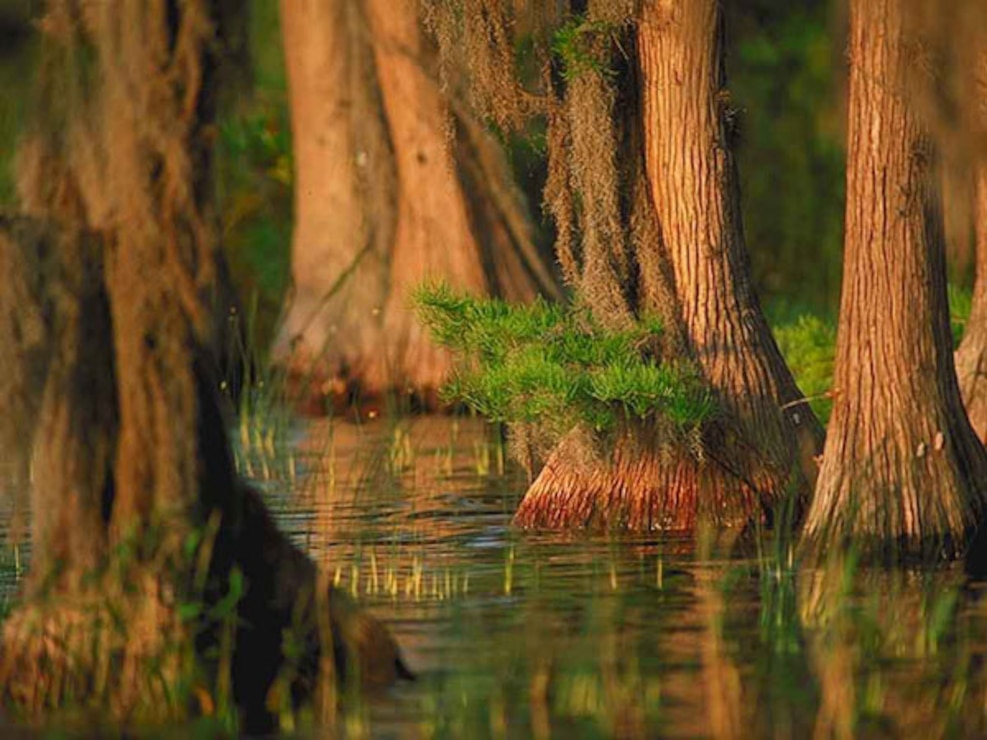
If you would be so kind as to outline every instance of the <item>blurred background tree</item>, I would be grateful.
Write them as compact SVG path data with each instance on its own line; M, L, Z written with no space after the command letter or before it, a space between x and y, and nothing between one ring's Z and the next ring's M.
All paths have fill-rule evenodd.
M806 311L832 313L838 299L843 205L843 40L833 35L840 26L840 3L833 0L747 0L729 5L728 62L732 93L740 121L737 149L742 183L744 215L757 287L773 316L783 319ZM268 344L288 281L293 173L287 95L277 0L252 0L250 23L251 90L228 101L219 126L217 187L220 193L225 249L246 306L256 306L257 344ZM0 101L0 204L12 204L10 165L23 107L30 94L35 42L30 20L39 5L31 0L0 0L0 79L6 92ZM537 141L514 140L508 141L518 181L533 198L531 213L540 215L538 182L543 176Z
M840 3L829 0L748 0L727 4L727 56L732 96L740 118L740 135L736 145L745 223L757 290L778 319L806 311L833 313L839 296L845 171L843 90L845 74Z
M838 301L842 249L844 170L845 4L840 0L741 0L726 7L728 34L727 60L733 106L738 116L737 154L741 181L743 213L755 284L773 324L781 330L780 343L804 390L811 396L826 391L831 360L832 321ZM250 0L250 87L228 96L218 127L216 176L225 252L248 315L254 347L263 350L270 345L290 276L293 182L290 124L278 0ZM40 4L33 0L0 0L0 115L0 207L13 204L11 166L24 106L29 98L37 43L30 20ZM527 195L544 243L553 237L550 221L541 213L540 194L545 175L544 141L535 130L530 136L506 139L516 180ZM955 319L968 313L972 265L967 228L962 223L949 229ZM947 211L970 212L947 188ZM799 315L814 313L825 325L797 325ZM825 415L825 401L816 408Z

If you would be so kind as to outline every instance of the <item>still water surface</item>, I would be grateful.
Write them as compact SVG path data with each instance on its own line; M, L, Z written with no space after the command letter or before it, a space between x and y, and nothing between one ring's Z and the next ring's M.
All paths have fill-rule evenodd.
M527 480L503 461L505 452L494 429L475 419L420 418L394 423L317 422L298 428L285 456L287 471L265 487L283 529L392 628L419 680L365 701L349 711L349 734L421 737L618 737L971 736L987 734L987 667L983 661L987 620L980 584L966 582L957 568L933 572L874 572L841 563L814 572L787 567L789 554L770 540L738 557L724 543L692 538L525 534L512 529L509 520Z
M987 615L982 584L967 582L957 568L928 572L868 571L843 562L812 571L790 567L786 549L769 540L739 556L723 540L661 536L553 535L522 533L510 528L510 517L527 483L523 473L510 467L495 429L479 420L429 417L359 425L340 421L299 422L278 446L245 428L238 455L241 471L257 480L284 531L392 629L418 679L377 695L348 701L341 724L346 736L415 737L987 737ZM16 574L11 548L5 548L0 590L9 594Z

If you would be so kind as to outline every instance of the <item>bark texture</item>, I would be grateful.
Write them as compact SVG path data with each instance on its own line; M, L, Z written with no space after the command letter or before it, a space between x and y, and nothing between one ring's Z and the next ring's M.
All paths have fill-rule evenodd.
M327 698L358 655L383 671L361 670L363 677L395 676L400 669L395 646L379 623L354 611L319 578L316 567L275 529L257 495L237 481L217 391L210 296L217 263L208 166L210 107L215 85L215 28L222 8L207 0L154 4L131 0L111 4L50 0L43 25L46 34L37 126L21 152L20 193L29 216L0 220L0 260L9 289L0 293L0 340L5 348L0 367L0 440L17 442L36 470L30 486L33 559L22 602L3 625L0 696L18 712L35 722L60 709L85 705L106 720L123 724L179 720L189 713L189 693L210 698L200 709L236 702L245 711L246 730L270 729L269 693L288 661L283 644L286 630L295 630L302 647L287 688L333 709ZM192 619L181 614L190 604L201 609ZM238 572L245 592L237 594ZM225 603L225 617L214 614Z
M942 220L933 148L913 105L915 88L924 78L918 67L917 45L905 0L857 0L850 5L850 84L845 263L834 382L836 395L817 488L804 530L809 543L831 543L836 538L853 538L906 552L949 554L963 549L969 536L982 520L987 472L987 458L964 413L955 374L948 317Z
M434 51L418 28L418 1L345 0L333 3L284 1L281 6L289 79L296 168L296 212L293 257L294 296L275 345L275 355L296 377L308 381L300 387L304 395L346 401L359 394L375 396L394 389L431 399L449 371L449 356L431 344L409 307L411 290L426 280L442 280L473 293L529 300L540 292L557 295L554 279L536 251L524 210L492 137L460 108L453 117L436 79Z
M974 163L973 208L974 237L976 254L976 272L971 313L955 358L961 393L970 421L981 441L987 443L987 51L979 47L972 63L973 101L971 148ZM987 40L987 31L978 36L981 41Z
M963 338L955 356L956 367L962 396L970 422L981 441L987 444L987 157L982 157L977 167L974 212L976 235L976 276L970 316L965 328Z
M722 21L718 4L712 0L644 2L637 28L637 74L628 77L642 87L633 106L622 100L617 108L636 109L637 120L630 120L622 157L645 162L632 203L636 203L628 269L614 259L594 264L587 259L578 283L595 309L616 298L625 301L625 313L657 312L664 316L675 350L694 360L717 397L722 412L691 448L680 440L672 446L657 431L631 427L617 441L611 459L580 463L571 439L554 452L527 493L514 520L522 526L553 527L596 525L634 528L691 529L699 519L722 525L742 525L754 519L771 520L773 510L785 500L804 501L814 482L816 453L823 433L794 382L773 339L753 291L741 223L737 177L731 149L730 107L723 66ZM633 284L635 274L639 284L636 293L600 286Z

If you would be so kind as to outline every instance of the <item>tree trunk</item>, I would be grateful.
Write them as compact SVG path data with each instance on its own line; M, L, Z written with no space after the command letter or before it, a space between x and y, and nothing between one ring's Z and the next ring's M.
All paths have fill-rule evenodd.
M366 70L369 53L361 39L366 33L357 5L347 0L282 0L281 19L290 100L295 176L295 205L292 253L293 296L274 349L276 359L289 362L293 371L310 378L312 395L332 392L331 382L343 382L366 375L380 359L384 338L378 318L386 291L386 250L393 237L392 195L394 175L387 133L379 118L373 66Z
M856 0L851 3L849 132L845 263L834 382L836 396L815 497L807 517L805 535L810 546L853 538L890 552L948 554L964 549L968 537L981 521L987 474L987 460L962 408L953 361L947 303L942 220L934 155L912 102L913 86L927 74L920 67L904 0Z
M396 202L396 230L388 267L388 291L382 312L383 330L388 340L382 353L385 364L377 368L378 376L368 375L367 380L372 387L384 388L394 371L411 387L435 393L449 372L451 359L446 351L435 346L407 302L413 288L427 280L445 279L455 287L477 295L488 291L479 246L468 221L466 196L455 176L455 165L445 135L446 110L435 80L429 78L417 16L417 0L366 0L382 99L392 144L397 175Z
M976 177L974 214L976 234L976 276L970 316L965 328L962 340L955 357L961 393L970 422L981 441L987 444L987 158L981 160Z
M976 273L971 313L965 328L963 338L955 357L961 393L971 424L981 440L987 444L987 53L979 49L973 74L975 110L973 118L973 159L975 163L973 209L974 235L976 254ZM987 33L979 38L987 40Z
M411 392L428 401L446 377L450 365L447 353L434 347L408 307L412 289L426 280L443 280L469 292L529 300L540 292L557 295L553 279L534 249L522 206L488 134L464 114L453 122L432 70L434 53L418 29L417 1L342 0L330 3L282 2L282 12L292 109L296 170L296 225L292 251L295 294L275 346L275 355L297 377L309 379L304 395L349 401L359 394L374 396L393 390Z
M392 640L376 621L358 614L327 586L314 565L276 530L257 494L237 481L213 372L211 313L208 300L216 263L208 177L208 99L214 92L216 3L205 0L149 6L141 0L96 4L51 0L46 18L38 129L22 150L20 186L24 205L37 218L0 221L0 264L11 290L0 293L1 438L27 446L37 472L30 486L33 558L23 600L3 626L0 691L8 704L34 722L54 711L83 706L118 724L176 720L188 716L195 696L206 714L235 702L244 710L245 730L272 727L269 698L280 676L294 695L315 696L328 713L334 684L359 661L361 678L386 680L403 671ZM282 644L289 629L300 639L301 651L289 658Z
M691 529L701 519L720 525L741 525L755 519L770 520L776 506L790 497L804 498L812 486L821 431L795 384L772 337L751 285L740 215L737 177L731 149L728 97L724 80L721 10L714 0L644 3L636 40L641 89L637 144L626 156L645 158L644 199L657 226L647 239L634 239L633 257L640 273L641 289L632 313L660 312L679 339L678 350L694 360L720 403L719 419L704 432L699 456L680 443L670 454L659 433L635 427L625 430L608 462L580 463L571 439L554 452L526 495L515 519L521 526L554 527L597 525L633 528Z

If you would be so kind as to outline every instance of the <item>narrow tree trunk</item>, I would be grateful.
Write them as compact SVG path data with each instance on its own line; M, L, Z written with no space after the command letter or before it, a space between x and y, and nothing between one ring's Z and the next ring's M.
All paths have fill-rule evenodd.
M345 401L357 394L378 395L388 391L411 392L428 401L446 377L451 362L446 352L434 347L408 307L412 290L426 280L442 280L473 293L502 295L523 301L557 289L534 249L523 209L489 138L467 117L458 126L450 116L433 71L433 53L418 27L416 0L386 3L375 0L344 0L334 3L282 2L282 11L292 107L296 170L296 225L293 248L294 297L275 346L275 356L297 376L311 378L305 394Z
M627 429L608 463L580 464L568 441L551 456L524 498L515 521L523 526L580 526L592 523L633 528L691 529L699 518L723 525L741 525L755 518L769 520L776 505L792 496L804 499L814 482L815 456L822 432L794 382L771 335L752 288L739 208L737 176L730 146L729 110L723 65L722 20L715 0L686 0L673 2L645 2L640 19L637 50L642 89L641 120L646 196L658 228L648 241L634 241L643 289L635 311L660 312L681 340L681 351L695 360L721 407L720 417L704 434L699 455L680 442L672 453L659 434L638 428Z
M816 493L804 528L808 542L821 545L848 536L888 549L897 544L905 551L952 553L962 549L983 516L987 460L962 408L953 360L947 307L943 231L934 155L909 97L921 76L904 0L856 0L851 3L849 133L845 263L834 383L836 395Z
M975 163L973 208L974 236L976 252L976 273L971 314L965 328L963 338L955 358L961 393L971 424L981 440L987 443L987 52L979 51L973 77L975 85L974 96L977 108L974 118L973 154Z

